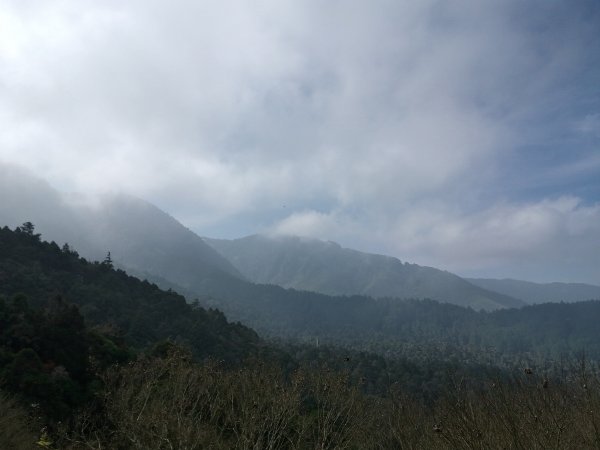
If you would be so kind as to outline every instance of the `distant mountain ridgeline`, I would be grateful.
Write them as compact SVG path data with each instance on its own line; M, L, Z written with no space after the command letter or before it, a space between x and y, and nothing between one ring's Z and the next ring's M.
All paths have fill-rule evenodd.
M492 310L501 308L525 306L525 302L474 285L451 273L433 268L404 263L393 257L365 253L345 248L335 243L289 236L268 236L254 235L234 240L221 240L205 238L206 242L214 248L248 279L256 283L273 284L288 288L317 292L329 295L363 295L375 297L427 298L476 309Z
M189 349L195 360L209 360L223 368L230 366L239 367L251 360L258 364L276 365L288 373L305 364L311 367L323 367L352 373L352 379L357 382L368 375L370 381L363 388L369 392L383 394L389 386L390 377L403 380L422 396L433 399L446 384L445 375L456 364L432 355L415 354L408 358L385 359L375 353L329 347L325 345L271 345L260 339L254 331L241 324L228 322L222 312L187 303L183 297L173 291L164 291L146 281L141 281L112 266L111 260L107 257L101 262L90 262L79 257L72 248L42 241L31 223L16 229L0 228L0 403L3 389L19 394L32 403L43 399L45 411L69 415L74 407L91 400L98 389L97 374L113 364L135 359L135 353L161 356L175 345ZM487 373L500 373L470 361L456 369L477 379Z
M218 308L231 320L239 321L268 336L327 342L384 352L420 345L438 346L445 343L485 351L490 348L509 353L534 352L558 354L563 351L597 351L599 333L585 325L596 313L597 303L502 310L508 306L521 306L524 302L481 288L445 271L403 263L394 258L367 254L342 248L336 244L290 238L274 239L257 236L231 241L209 240L222 254L170 216L144 201L126 196L112 196L96 203L68 202L45 183L9 172L0 178L0 185L6 194L0 202L0 219L13 226L31 219L44 237L62 244L67 242L89 260L102 260L110 250L115 266L186 295L189 300L197 298L205 305ZM161 333L170 321L189 324L194 313L183 304L184 298L171 293L158 294L149 291L142 296L145 301L158 295L164 299L156 305L131 304L133 309L124 314L105 291L105 303L84 302L96 285L87 281L67 291L82 308L84 315L94 321L95 314L108 314L113 321L128 320L123 325L140 345L170 333ZM37 275L38 261L29 266L23 264L26 276L12 281L34 299L49 294L55 281L46 281L46 287L36 294L35 289L44 279L44 270ZM323 293L283 288L274 284L255 284L252 280L344 295L331 296ZM55 271L63 262L58 259L44 269ZM476 313L479 309L499 311L491 313ZM148 310L154 323L146 324ZM129 300L123 300L120 309L130 305ZM422 301L427 297L446 302ZM178 298L172 302L166 301L171 295ZM62 251L54 244L52 252ZM450 302L473 308L465 309ZM6 269L1 276L12 273ZM115 292L114 298L124 298Z
M524 302L473 285L453 274L432 268L403 263L395 258L343 249L336 244L290 237L274 239L256 236L229 241L202 239L165 212L140 199L124 195L111 195L84 201L80 198L61 195L45 182L14 170L0 165L0 189L4 194L0 204L0 223L15 227L26 221L32 221L45 238L61 243L67 242L87 259L101 260L107 251L111 251L115 264L134 274L162 279L194 293L218 295L245 280L332 295L362 295L379 297L430 298L476 309L494 310L499 308L523 306Z
M590 358L600 359L600 330L597 326L597 319L600 315L600 301L579 302L570 304L552 303L528 306L518 309L504 309L491 312L480 312L450 304L427 300L376 299L360 296L343 296L329 297L321 294L257 285L254 290L242 292L218 299L210 298L200 299L203 303L223 308L227 315L251 326L264 336L281 337L308 343L323 342L351 348L376 352L391 357L409 357L420 352L435 354L439 348L463 349L492 364L498 364L505 356L513 361L515 355L543 359L547 358L558 359L566 355L580 355L584 353ZM438 353L437 357L445 359L453 355Z
M115 265L125 268L132 273L151 273L187 288L193 279L195 287L201 284L201 280L208 279L218 283L227 283L230 278L244 278L230 263L195 234L166 213L149 203L134 197L123 195L108 195L85 200L76 196L63 196L44 182L14 169L0 166L0 226L6 225L13 228L26 221L32 221L44 238L62 244L67 242L88 260L102 260L107 252L111 251Z
M298 340L315 345L317 341L381 353L390 356L414 356L415 351L453 347L466 349L472 353L488 353L493 350L497 356L522 354L552 356L584 351L592 358L600 358L600 332L595 321L600 314L600 302L584 302L572 304L548 304L486 313L429 300L375 299L363 296L332 296L265 285L258 285L238 280L219 287L219 296L198 295L202 303L223 310L231 320L239 320L267 336ZM4 228L0 230L0 295L9 296L19 292L26 294L34 304L40 304L58 293L79 305L83 315L92 324L112 324L123 331L133 346L144 347L160 340L173 337L192 346L199 356L220 354L223 359L239 360L253 351L261 344L256 334L245 326L228 323L222 313L187 304L184 298L172 291L162 291L156 286L111 269L104 263L91 263L78 258L73 251L51 243L41 242L38 237ZM443 360L450 355L438 355Z
M557 282L549 283L535 283L527 281L508 279L467 279L469 282L482 288L505 294L522 300L530 304L544 303L549 302L576 302L596 299L600 299L600 286L591 285L582 283L561 283Z

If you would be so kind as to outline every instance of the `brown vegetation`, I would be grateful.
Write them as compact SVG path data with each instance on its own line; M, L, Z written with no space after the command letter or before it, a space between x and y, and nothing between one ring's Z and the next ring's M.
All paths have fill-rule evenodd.
M0 449L23 450L34 448L35 443L37 440L35 434L29 429L32 428L29 417L23 409L17 406L15 402L4 394L0 392Z
M492 382L484 391L475 391L458 382L451 392L430 409L406 395L400 386L393 386L386 398L366 396L355 386L350 385L345 375L324 370L299 370L287 378L275 367L256 363L239 370L225 370L213 363L193 364L187 355L177 352L163 359L144 359L121 368L112 370L106 375L106 393L95 407L81 414L70 431L63 434L59 448L132 449L329 449L339 448L362 449L481 449L529 449L600 448L600 400L598 380L587 368L582 367L576 377L563 383L551 383L534 375L522 375L511 383Z

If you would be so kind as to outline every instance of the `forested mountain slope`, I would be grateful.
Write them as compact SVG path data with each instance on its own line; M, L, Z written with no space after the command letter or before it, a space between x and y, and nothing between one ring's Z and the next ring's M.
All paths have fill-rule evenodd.
M505 357L512 358L516 355L536 355L541 358L559 358L563 355L576 355L584 353L591 358L600 360L600 328L596 326L600 313L600 300L567 304L545 304L528 306L517 309L502 309L491 312L480 312L450 304L427 300L385 298L377 299L361 296L344 296L330 297L322 294L291 290L257 284L252 291L233 292L219 299L200 299L207 304L222 307L228 316L242 321L266 336L289 338L312 343L317 341L381 353L390 356L408 356L421 352L435 352L449 345L457 349L467 349L496 364ZM449 356L440 354L440 359Z
M240 320L268 336L302 341L314 346L317 342L373 352L392 357L446 361L482 361L494 364L512 363L522 357L558 358L583 352L591 359L600 359L600 329L596 326L600 312L600 302L594 301L569 304L547 304L485 313L429 300L374 299L362 296L333 296L285 289L275 286L257 285L239 280L220 289L220 297L200 296L201 304L220 307L231 319ZM242 325L228 323L222 313L186 303L183 296L129 276L124 271L111 269L110 261L93 263L80 259L73 250L63 249L53 243L41 242L38 236L25 230L15 232L5 227L0 230L0 297L24 292L33 306L40 306L58 295L76 304L89 324L104 325L119 330L130 345L141 349L169 337L190 346L198 357L210 356L234 362L264 351L263 345L254 331Z
M196 287L202 283L227 283L233 278L239 279L243 277L230 263L195 234L172 217L153 205L136 198L121 195L104 199L101 210L95 214L89 229L96 229L90 236L95 247L110 250L116 262L122 264L130 273L141 274L148 273L163 277L184 287L189 287L193 283Z
M227 258L242 274L255 283L273 284L288 288L318 292L330 295L364 295L376 297L428 298L476 309L494 310L499 308L524 306L525 302L474 285L451 273L433 268L404 263L393 257L365 253L345 248L335 243L289 236L268 236L254 235L234 240L221 240L205 238L205 241Z
M335 244L289 239L279 243L260 237L252 237L229 242L220 242L220 250L226 254L226 247L240 247L239 256L235 260L241 271L201 238L160 209L140 199L123 195L114 195L88 199L64 196L44 182L14 168L0 165L0 225L16 226L26 221L32 221L44 238L62 244L67 242L83 256L92 260L102 260L110 250L114 264L133 274L172 284L195 295L210 295L226 298L228 292L254 291L254 287L243 281L244 275L259 283L268 283L329 294L387 296L407 298L431 298L473 308L490 310L521 305L520 301L473 286L455 275L435 269L402 263L394 258L366 254L341 248ZM243 298L255 298L251 292ZM269 295L282 295L278 290ZM220 241L211 241L216 247ZM254 305L246 304L251 310Z
M277 362L265 357L256 334L242 325L227 323L221 313L189 305L178 294L161 290L111 267L111 261L91 262L80 259L73 250L42 241L30 224L16 231L0 228L0 448L129 448L134 441L141 448L163 448L163 441L191 448L264 448L264 435L275 436L274 448L286 448L289 442L298 442L298 448L314 448L327 441L331 447L398 448L400 444L418 448L457 448L466 442L472 448L490 448L495 438L504 448L517 440L525 448L552 446L556 438L541 440L556 422L570 443L574 439L587 449L594 441L589 411L598 404L596 378L557 375L542 364L522 367L517 358L506 372L476 363L472 349L486 349L486 354L584 348L593 359L599 356L597 320L600 302L544 305L486 313L430 301L375 300L367 297L330 297L264 286L263 303L270 315L256 318L306 337L315 332L351 339L412 345L411 358L387 359L375 354L319 345L290 346ZM136 359L111 328L123 330L122 338L138 349L170 338L188 345L196 355L237 362L250 355L255 357L232 370L212 360L199 364L183 349L166 342ZM506 427L506 423L525 423L530 428ZM466 351L448 354L460 345ZM87 320L78 311L69 301L77 303Z
M368 374L371 381L364 387L372 392L384 393L391 373L410 382L412 388L424 395L431 395L442 386L439 378L448 370L448 359L423 354L387 361L379 354L329 348L325 339L322 345L294 345L283 348L263 342L253 330L238 323L230 323L220 311L186 303L182 296L172 291L163 291L151 283L129 276L121 270L113 268L110 260L90 262L79 257L74 250L41 240L30 225L13 231L6 227L0 229L0 389L7 389L24 395L32 401L41 398L48 400L48 407L61 409L61 414L68 414L69 406L89 400L89 392L80 391L72 402L65 389L96 390L92 373L116 362L121 362L134 357L129 349L146 352L153 348L168 348L167 340L190 349L197 360L209 359L225 367L232 365L237 367L249 359L265 364L276 364L286 371L293 370L303 363L343 370L352 370L353 379L357 380ZM312 301L305 302L302 293L264 286L267 293L263 298L266 306L279 305L274 312L278 325L290 325L285 319L294 313L293 307L304 310L303 305L314 306ZM335 315L338 304L331 298L322 295L317 299L324 302L313 311L319 316L330 311ZM483 373L480 366L468 363L463 368L474 375ZM24 385L18 378L28 366L32 377ZM278 329L281 336L292 337L297 330L291 327L289 331ZM62 386L59 375L74 381L74 385ZM281 300L268 294L284 292ZM267 325L273 316L267 315L262 323ZM298 318L309 319L304 311ZM302 331L307 324L298 324ZM233 301L218 301L229 305ZM326 324L332 317L324 317Z
M527 281L508 279L467 279L473 284L492 291L518 298L530 304L550 302L575 302L596 299L600 299L600 286L578 283L562 283L558 282L548 283L535 283Z
M0 295L9 298L16 294L24 294L33 306L39 307L58 296L77 305L87 322L92 325L109 326L122 333L129 345L140 349L164 339L174 339L191 347L199 358L210 356L231 361L239 361L253 352L260 344L259 338L253 330L239 324L228 323L222 312L188 304L184 297L172 291L163 291L155 285L128 275L121 270L114 270L110 261L92 263L80 258L75 252L52 243L44 242L31 230L12 231L6 227L0 230Z
M150 274L167 279L184 287L189 286L192 280L196 286L203 281L227 283L230 278L242 278L241 274L223 257L199 237L165 212L143 200L125 195L108 195L91 199L85 199L61 195L45 182L14 169L0 164L0 226L8 225L13 228L26 221L32 221L45 239L53 240L61 245L67 242L83 256L92 260L102 260L110 250L114 263L134 274Z

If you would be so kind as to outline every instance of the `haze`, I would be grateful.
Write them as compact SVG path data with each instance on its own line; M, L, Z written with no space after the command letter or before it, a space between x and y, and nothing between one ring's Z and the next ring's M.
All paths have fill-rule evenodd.
M200 235L229 239L257 232L292 234L332 240L360 250L394 255L406 261L443 268L466 276L507 277L537 281L576 281L600 284L600 7L597 1L367 1L297 2L189 1L6 1L0 7L0 165L24 168L63 192L97 193L123 191L151 201Z

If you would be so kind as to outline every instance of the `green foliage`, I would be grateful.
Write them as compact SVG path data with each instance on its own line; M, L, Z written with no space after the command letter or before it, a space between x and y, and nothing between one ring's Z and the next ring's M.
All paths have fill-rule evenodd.
M172 291L162 291L154 284L129 276L121 270L115 270L109 257L102 263L91 263L81 258L67 246L60 248L54 243L42 242L26 233L12 231L6 228L0 229L0 295L10 296L20 292L26 294L33 306L40 307L57 294L78 306L87 323L93 326L100 325L111 327L121 333L128 345L141 349L164 339L172 339L191 348L197 358L214 357L232 363L238 363L261 346L257 333L239 324L228 323L224 315L220 311L187 304L184 297ZM58 340L68 339L68 334L76 330L60 329L59 318L53 318L49 327L57 330L47 332L62 334L53 337ZM68 323L75 318L66 318Z
M592 358L598 358L597 301L571 305L545 305L488 314L430 301L373 300L365 297L329 297L258 285L243 294L245 284L232 284L227 292L228 304L243 311L243 302L250 299L260 306L248 316L270 332L303 339L311 345L277 343L278 350L264 344L250 328L228 322L222 312L186 303L182 296L126 275L104 263L88 263L69 248L43 242L32 233L0 229L0 295L0 358L0 387L18 397L27 410L0 395L0 448L30 448L38 442L54 441L57 448L165 449L170 448L287 448L291 449L326 448L555 448L600 446L600 376L586 366L564 372L530 364L534 352L552 354L583 347ZM527 371L511 378L506 370L492 369L489 364L513 352L505 367L526 363ZM52 426L48 432L31 433L33 415ZM129 345L147 352L135 359ZM496 356L485 359L491 346L496 347ZM352 345L356 350L347 350L330 343Z
M106 256L102 263L102 265L110 269L112 269L114 268L112 259L110 251L109 251Z
M107 337L87 330L83 320L76 307L65 302L59 297L55 298L44 310L35 310L30 308L25 297L19 295L8 301L0 298L0 387L15 394L28 403L39 404L44 414L58 419L69 416L73 410L87 402L95 392L97 368L125 361L129 355L125 349L107 354L101 344L117 346ZM94 361L99 359L98 354L103 357L102 364L92 365Z
M36 240L39 240L40 236L40 234L34 234L35 227L33 223L28 221L15 229L16 232L22 233Z
M256 285L251 289L233 288L221 298L206 297L201 299L204 304L222 307L230 317L234 317L253 327L265 336L294 340L309 343L319 342L375 352L391 357L398 357L431 352L448 361L466 358L487 364L504 365L506 360L525 359L529 361L548 359L558 360L563 356L583 353L594 359L600 359L600 329L596 325L596 319L600 314L600 301L532 305L523 308L483 312L430 300L405 299L374 299L360 296L344 297L330 297L320 294L290 290L269 286Z

